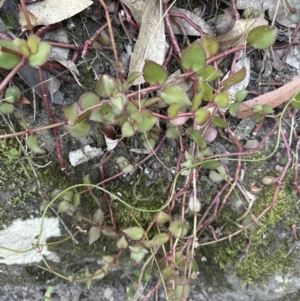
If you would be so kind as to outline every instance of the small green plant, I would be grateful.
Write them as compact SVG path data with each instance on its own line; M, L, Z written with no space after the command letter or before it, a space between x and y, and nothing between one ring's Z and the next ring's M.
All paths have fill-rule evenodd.
M89 289L94 281L101 279L114 267L118 267L122 255L129 254L132 264L141 264L142 268L134 273L136 279L127 295L134 296L137 292L137 286L143 281L147 281L151 275L157 276L157 284L153 289L163 286L168 300L176 301L189 299L192 283L200 269L196 260L196 249L206 243L202 241L204 234L222 212L230 196L238 190L245 196L244 192L238 184L238 178L241 168L243 148L231 130L228 116L235 117L249 93L245 90L241 90L231 95L227 88L240 82L246 77L246 68L233 72L224 80L222 70L217 65L220 50L218 40L208 35L203 35L200 39L189 45L179 56L178 63L181 73L171 79L166 68L150 60L146 60L142 72L134 72L126 78L119 76L115 78L106 74L99 76L93 92L86 92L74 103L63 108L64 120L57 124L51 123L53 128L65 126L69 135L75 138L83 138L89 136L93 122L100 126L115 126L124 141L136 134L144 148L141 153L149 156L156 155L165 138L180 142L180 152L174 176L166 192L162 193L163 203L153 209L145 209L143 205L133 206L116 194L102 187L100 182L96 185L92 184L88 175L84 176L83 183L63 190L55 189L49 197L41 206L44 218L52 204L61 216L68 215L81 232L87 232L88 244L97 246L98 240L105 236L115 241L117 255L112 251L103 257L103 264L91 272L87 266L84 272L69 277L55 272L56 275L73 282L85 282ZM15 71L24 64L39 68L48 60L50 45L32 32L36 19L24 10L20 11L20 24L31 32L27 39L1 40L0 67ZM5 90L5 94L0 103L0 113L5 114L15 114L25 131L13 135L27 136L26 143L30 150L37 154L45 154L34 133L39 129L30 129L25 119L17 107L20 103L21 94L18 88L11 86ZM258 220L275 205L278 188L271 202L257 219L251 212L252 204L246 197L248 207L241 217L234 232L225 235L220 239L213 229L213 237L207 244L212 244L226 239L230 241L237 234L258 228ZM259 26L248 33L247 44L257 49L269 48L276 40L277 28L269 26ZM211 144L225 128L238 150L235 154L215 154ZM207 181L223 185L214 197L210 199L200 198L197 188L199 173L207 176ZM112 200L131 210L131 226L120 227L115 223ZM115 159L121 175L132 175L143 162L133 163L121 154ZM267 105L257 104L250 108L255 114L254 119L258 123L274 113L272 108ZM275 185L279 188L291 160L289 155L283 163L286 168L277 179L265 176L261 182L265 185ZM84 195L96 206L93 212L82 212L82 199ZM221 158L237 161L235 176L231 177L226 165ZM144 225L134 216L137 211L150 214L151 223ZM192 93L188 93L176 80L183 79L192 82ZM143 75L146 84L142 89L132 89L132 84ZM299 92L291 100L291 107L299 108ZM105 209L95 190L100 190L105 197L107 209ZM242 49L240 46L222 53L223 57ZM99 162L100 170L109 159L109 155ZM53 288L49 286L49 290L45 294L45 300L49 299ZM38 248L43 226L40 234L33 248ZM183 185L179 180L182 175L187 179ZM54 272L45 260L46 270ZM84 55L90 43L90 39L83 51ZM282 118L275 117L281 127ZM104 181L115 180L114 175ZM144 300L152 293L151 289ZM289 149L285 140L284 145ZM103 43L108 43L107 38Z

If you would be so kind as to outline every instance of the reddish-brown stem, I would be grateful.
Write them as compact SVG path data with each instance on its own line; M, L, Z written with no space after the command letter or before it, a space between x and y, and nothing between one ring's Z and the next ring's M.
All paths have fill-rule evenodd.
M164 67L166 68L168 65L172 57L173 53L173 49L172 45L170 45L168 51L166 58L163 64L163 68Z
M236 20L240 19L240 15L236 7L236 0L230 0L231 4L231 7L232 9Z
M42 96L46 110L47 110L48 117L51 124L55 124L55 120L51 110L45 84L44 79L43 71L42 67L38 67L39 76L41 84ZM62 171L68 172L65 166L62 154L59 135L57 128L53 128L54 137L55 141L56 149L58 160Z
M25 1L26 0L20 0L21 6L22 6L22 10L23 10L27 25L29 29L30 33L33 33L33 27L30 20L26 6Z
M162 138L153 151L153 153L151 153L148 155L138 163L134 165L134 169L135 169L148 160L154 155L158 152L166 138L166 136L163 136ZM109 178L105 179L97 184L97 185L101 185L119 177L123 175L125 173L123 172L119 172L119 173L114 175ZM0 137L1 139L1 135Z
M124 12L125 16L125 17L127 21L135 30L139 31L140 27L139 26L132 18L130 13L128 9L121 0L120 3L120 4Z
M55 30L61 27L63 23L59 22L54 24L44 26L40 28L40 29L35 32L35 34L36 36L40 36L46 32L53 30Z
M199 26L195 23L183 13L179 13L171 12L170 10L169 14L170 16L184 19L187 22L196 30L200 33L200 37L201 36L204 34L200 26Z
M296 163L294 169L294 178L293 182L294 186L297 191L297 192L300 197L300 188L298 184L298 167L299 157L300 141L300 136L297 137L297 142L295 152L295 161Z
M244 45L240 45L235 47L222 52L223 53L221 53L217 55L212 57L206 61L206 64L210 64L211 63L227 56L230 54L234 53L241 50L243 50L247 47Z
M108 25L108 22L106 23L92 35L92 37L84 43L83 51L82 52L81 57L84 58L86 54L89 47L92 43L101 33Z
M99 1L102 5L105 12L109 32L112 46L113 53L114 55L116 71L119 79L122 84L124 81L121 71L121 66L118 55L115 42L112 26L108 8L104 1L105 0L99 0Z
M106 202L108 210L109 210L109 214L110 216L111 222L114 228L117 229L117 226L116 226L113 213L110 201L106 192L104 190L103 192L104 198ZM102 182L105 178L104 173L103 164L99 164L99 167L101 179ZM105 183L102 183L101 185L105 190Z
M181 57L181 50L179 46L176 38L170 23L169 13L168 12L165 16L165 23L170 36L171 42L174 50L176 54L180 57ZM164 11L166 12L168 9L168 4L166 3L164 3Z
M232 59L230 71L229 77L230 76L233 74L234 74L235 70L235 65L239 55L239 52L235 52Z
M32 129L31 128L27 128L26 130L18 132L16 132L8 134L0 135L0 139L15 137L19 136L23 136L27 134L32 134L37 132L42 131L59 127L69 124L68 123L67 119L66 121L59 122L54 124L44 126Z

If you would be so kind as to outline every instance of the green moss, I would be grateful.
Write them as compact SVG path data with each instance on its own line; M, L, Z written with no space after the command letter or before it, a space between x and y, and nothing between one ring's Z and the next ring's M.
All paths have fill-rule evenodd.
M290 172L285 178L277 197L275 206L264 215L260 220L260 225L257 230L244 232L237 236L232 238L231 242L227 241L208 246L203 246L203 252L208 258L208 262L214 261L222 269L226 271L233 271L245 283L249 284L260 283L267 280L267 277L273 275L276 271L287 272L293 271L292 256L287 256L289 249L287 239L279 239L279 234L290 230L289 226L296 220L299 220L299 215L294 209L295 197L293 197L292 172ZM238 231L236 224L230 221L235 221L237 217L241 215L237 212L232 211L231 207L227 205L217 221L216 227L226 226L223 230L224 235ZM271 202L275 191L274 186L269 186L264 188L263 192L258 195L251 212L256 217L260 215L263 211ZM268 162L263 162L260 164L261 170L267 170L262 167Z

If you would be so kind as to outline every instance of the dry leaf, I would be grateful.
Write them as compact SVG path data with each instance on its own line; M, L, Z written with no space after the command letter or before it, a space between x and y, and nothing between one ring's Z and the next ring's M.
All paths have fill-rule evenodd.
M225 34L231 30L232 30L233 27L235 23L236 19L233 12L232 8L230 7L231 8L227 8L224 10L224 14L217 18L216 31L217 36L220 36Z
M217 41L218 40L220 44L220 48L223 50L239 45L243 45L246 44L247 37L247 33L248 33L253 29L259 26L264 25L268 25L268 21L264 19L264 14L261 14L258 18L248 19L240 19L236 21L234 26L233 29L224 35L217 37Z
M107 146L107 150L109 151L114 149L118 144L120 140L120 139L117 138L117 134L113 126L108 125L106 126L105 126L103 130L105 141Z
M146 8L149 1L123 0L122 2L129 8L136 22L140 25L142 24L142 20L143 14ZM200 26L204 33L214 36L214 33L211 26L208 24L201 18L194 13L186 10L175 7L170 8L170 12L179 13L183 13L199 26ZM199 32L192 27L189 23L182 19L178 18L177 17L177 21L181 23L187 35L200 36ZM175 34L182 34L181 30L176 26L174 22L171 24Z
M262 105L267 105L271 107L271 108L275 108L279 106L290 99L299 89L300 83L300 77L296 77L295 79L283 86L273 91L264 94L250 100L244 101L239 107L236 118L246 118L254 115L253 110L252 112L252 107L257 104Z
M90 0L79 0L81 1L67 0L62 1L60 0L46 0L39 2L33 4L27 5L27 9L33 14L34 14L37 19L37 25L48 25L56 23L67 19L82 11L94 3Z
M161 14L162 10L158 1L154 0L150 0L148 4L144 13L140 30L138 39L135 46L130 63L129 70L129 74L136 71L141 72L143 68L145 59L151 60L159 64L163 63L165 57L167 45L165 35L165 31L163 19ZM139 77L133 84L136 85L144 83L145 81L143 77Z

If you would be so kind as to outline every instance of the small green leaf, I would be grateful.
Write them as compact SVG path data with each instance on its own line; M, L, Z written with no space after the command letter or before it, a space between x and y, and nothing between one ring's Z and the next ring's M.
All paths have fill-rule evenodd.
M69 205L69 202L65 201L63 201L59 203L58 208L58 213L63 213L68 211L70 203Z
M130 137L134 135L135 131L132 126L130 122L129 121L125 121L123 124L121 129L122 133L122 137Z
M234 97L236 100L236 101L240 102L246 99L247 95L248 95L248 91L246 90L241 90L237 92L236 93Z
M196 143L199 149L202 149L203 145L204 147L204 142L201 136L201 132L197 130L195 130L191 128L187 128L186 130L192 138Z
M14 108L13 104L4 102L0 104L0 112L3 114L9 114L13 113L15 108Z
M112 97L110 103L113 109L113 113L119 115L123 112L126 105L128 101L127 97L123 94L121 93L119 93Z
M231 105L230 103L229 110L229 114L234 117L235 117L237 112L239 108L239 103L232 103Z
M194 96L192 100L191 112L192 111L196 111L198 109L202 102L203 96L203 91L200 92L195 95Z
M99 227L95 227L93 225L90 229L88 234L89 238L89 245L93 244L96 241L100 238L101 230Z
M96 270L92 277L94 279L100 280L101 279L105 276L105 272L103 268L101 269Z
M255 105L254 105L252 109L253 111L253 112L257 113L258 112L262 112L262 105L257 104Z
M262 25L257 27L250 31L249 36L248 34L247 42L253 47L257 49L265 49L272 46L275 42L277 35L277 28L275 27L270 26L266 25Z
M51 46L49 43L45 42L40 42L38 52L35 54L30 55L28 59L28 63L33 67L37 67L42 65L48 60L51 48Z
M212 124L213 124L218 127L223 128L228 128L228 123L226 121L219 117L215 116L214 117L213 116L211 120Z
M65 117L68 121L68 124L72 126L75 125L78 115L78 105L76 102L68 106L63 107L63 112Z
M123 231L130 239L135 240L140 240L143 236L145 232L144 231L142 228L134 226L135 227L131 227L123 230Z
M21 96L21 93L18 87L14 86L8 87L5 93L5 98L2 100L4 101L12 104L18 102Z
M164 244L169 240L169 236L165 233L160 233L158 234L153 237L151 241L152 241L152 246L160 246Z
M197 124L201 126L205 125L210 118L210 113L207 109L203 108L198 109L195 113L195 120Z
M6 52L2 50L1 52L0 61L0 68L11 70L12 69L21 61L21 55L20 57ZM0 47L2 46L12 50L16 51L16 48L12 41L8 40L0 40Z
M79 138L86 137L89 133L91 129L90 125L84 120L84 121L77 123L74 125L69 125L68 124L67 129L71 136L76 137L74 138Z
M253 120L257 123L261 122L262 121L264 116L262 116L264 115L260 113L256 113L253 118Z
M135 80L143 74L142 72L134 72L132 73L128 76L128 77L126 81L128 84L132 84Z
M126 249L128 247L128 243L124 235L118 240L117 245L117 247L120 249Z
M115 231L108 229L102 229L103 236L104 235L108 237L115 237L116 235Z
M202 80L199 80L198 91L199 92L203 93L203 100L208 101L212 101L213 99L214 94L213 93L213 88L206 82Z
M200 78L208 82L210 82L214 81L219 78L223 76L223 74L220 70L215 68L215 67L208 65L207 65L204 67L199 71L195 74L197 78Z
M234 85L240 82L245 78L246 74L246 69L244 65L240 70L236 72L223 81L222 81L221 85L226 87Z
M151 138L148 138L150 139L144 141L143 144L143 145L145 148L145 149L149 150L153 150L155 146L155 140Z
M116 79L106 74L104 75L99 76L99 80L97 81L95 91L102 97L109 97L115 95L117 92L118 94L118 89L119 85Z
M81 110L83 111L91 107L100 103L99 97L97 94L90 92L86 92L88 93L85 93L79 98L78 103Z
M103 223L104 219L104 214L102 210L103 209L98 208L94 214L92 220L94 222L100 225Z
M33 55L38 53L40 41L40 38L35 35L31 34L31 36L30 34L27 40L27 45L29 49L31 54Z
M167 138L174 139L178 138L180 134L180 131L178 127L177 126L173 126L170 122L168 123L167 124L168 127L166 133Z
M160 84L161 85L165 83L167 79L168 75L167 71L160 65L152 61L148 60L146 60L145 63L143 70L144 76L145 81L149 84L152 85Z
M274 112L274 110L268 105L262 105L262 109L263 113L268 114L273 114Z
M201 43L205 51L207 58L209 58L216 54L218 52L219 48L219 44L218 40L214 37L206 35L203 35L200 40Z
M185 49L183 53L182 52L181 61L182 67L187 70L190 70L196 72L203 68L206 62L206 54L204 49L200 41L198 39L196 42L192 43L189 47Z
M181 237L179 238L186 236L187 232L188 234L189 226L187 222L186 222L182 224L182 221L180 220L176 220L172 222L171 222L169 227L168 229L172 235L173 234L176 237Z
M209 162L205 162L200 165L204 168L211 169L216 169L221 166L220 162L218 161L207 161Z
M161 97L166 103L170 105L174 103L180 104L183 105L191 105L191 103L188 96L187 95L179 86L175 85L168 85L162 90Z
M167 266L169 267L164 268L161 272L162 277L164 281L165 281L172 277L173 275L173 268L171 266Z
M216 95L214 100L217 105L221 108L227 108L229 104L229 94L226 92L221 92Z
M160 211L156 220L156 222L160 224L164 224L169 221L170 221L171 218L169 214L165 213L164 211Z
M167 110L168 116L170 119L174 119L177 115L182 105L180 104L174 103L170 105Z
M146 132L148 131L155 125L156 121L156 117L154 117L151 111L146 109L145 109L142 111L141 112L143 116L143 119L142 123L137 126L137 131L142 132Z
M298 92L294 95L290 104L291 104L291 106L297 109L300 109L300 91Z
M129 246L130 251L130 257L135 263L139 263L145 256L148 252L148 250L144 248L137 246Z
M189 297L191 289L190 286L190 284L186 283L188 284L182 285L177 285L175 289L175 295L177 299L178 297L178 300L185 300Z
M31 135L29 135L26 142L27 146L35 153L38 154L44 154L45 152L46 151L41 148L40 148L38 144L37 139L35 136Z

